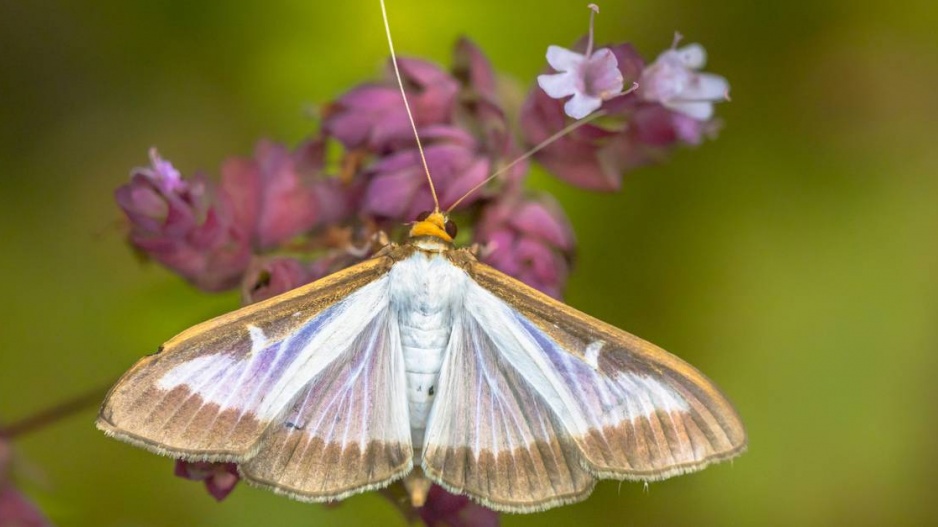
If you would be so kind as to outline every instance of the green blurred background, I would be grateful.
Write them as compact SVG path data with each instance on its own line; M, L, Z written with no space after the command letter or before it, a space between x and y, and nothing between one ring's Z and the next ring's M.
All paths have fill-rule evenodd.
M736 403L750 434L750 451L733 463L649 486L603 482L588 501L539 515L504 517L505 525L917 525L938 521L933 489L938 480L935 371L938 353L938 149L933 145L938 115L938 12L929 1L863 3L846 0L702 3L689 0L605 1L596 23L599 42L631 40L648 60L670 44L674 29L707 46L710 70L729 77L734 101L717 109L727 124L719 140L629 176L618 195L584 193L537 173L530 184L553 191L568 210L580 241L579 262L568 289L567 302L674 351L707 372ZM0 318L0 420L7 422L113 380L137 358L180 330L238 305L237 295L202 295L162 268L139 264L123 242L112 193L153 144L187 174L199 168L215 174L224 156L249 154L261 135L293 144L314 128L305 110L376 74L387 54L377 1L141 2L0 1L0 266L3 294ZM93 428L93 409L18 440L17 480L56 522L64 526L404 525L397 512L378 495L358 495L332 511L243 486L218 505L196 484L172 477L172 462L106 438ZM453 39L466 33L484 49L498 70L526 87L540 70L547 44L569 44L586 30L586 1L389 1L391 21L399 51L448 63Z

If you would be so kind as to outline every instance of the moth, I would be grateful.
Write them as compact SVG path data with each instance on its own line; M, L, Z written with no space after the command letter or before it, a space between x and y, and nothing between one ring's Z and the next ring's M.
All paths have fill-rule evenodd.
M650 343L574 309L480 262L474 249L454 247L455 225L438 206L416 220L404 244L387 244L370 259L305 286L192 327L165 343L156 354L140 359L108 393L96 425L108 435L157 453L194 461L235 462L245 481L303 501L335 501L403 479L418 506L432 482L501 512L532 512L585 499L599 479L652 481L694 471L741 454L747 446L746 434L737 412L715 385L694 367Z

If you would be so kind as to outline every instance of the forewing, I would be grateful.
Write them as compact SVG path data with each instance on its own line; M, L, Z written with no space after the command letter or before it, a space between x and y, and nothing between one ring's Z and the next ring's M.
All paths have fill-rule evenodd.
M350 494L381 486L410 472L413 462L404 365L398 323L392 310L386 309L371 321L345 351L314 377L293 401L286 413L266 430L259 453L241 466L241 474L254 483L302 500L321 501L340 499Z
M331 364L377 316L387 309L387 271L396 259L383 255L298 289L195 326L164 344L158 353L141 359L112 389L102 407L97 423L107 434L162 454L188 459L220 461L245 461L261 448L260 439L271 422L276 422L312 379Z
M701 469L710 463L734 457L746 449L746 433L736 411L714 384L692 366L652 344L573 309L485 265L473 262L463 266L479 286L470 290L465 309L480 322L522 379L522 385L531 386L550 407L580 451L585 467L595 476L622 479L654 480Z

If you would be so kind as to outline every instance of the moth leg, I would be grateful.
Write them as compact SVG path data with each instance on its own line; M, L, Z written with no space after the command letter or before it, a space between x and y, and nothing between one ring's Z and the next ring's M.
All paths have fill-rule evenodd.
M490 255L496 248L496 244L492 242L488 242L483 244L476 242L469 246L466 250L471 254L478 259L483 259Z
M376 243L380 248L384 248L390 244L390 241L387 233L382 230L378 230L372 237L373 243Z
M365 258L372 254L372 249L376 247L379 250L374 253L375 256L382 254L392 245L387 234L383 231L376 231L360 248L350 243L345 249L347 253L357 258Z

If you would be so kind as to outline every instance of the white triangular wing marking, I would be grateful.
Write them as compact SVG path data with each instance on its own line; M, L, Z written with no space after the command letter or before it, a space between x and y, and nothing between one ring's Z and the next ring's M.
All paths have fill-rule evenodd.
M159 373L152 381L152 396L141 396L132 431L181 452L196 446L206 452L191 458L238 461L243 475L250 482L309 501L332 500L387 484L411 471L413 458L406 393L406 382L398 323L388 301L389 277L385 275L358 289L305 322L298 321L281 339L269 339L262 328L247 323L240 354L224 349L183 360ZM248 439L256 444L246 453L235 457L223 452L226 444L242 444Z

